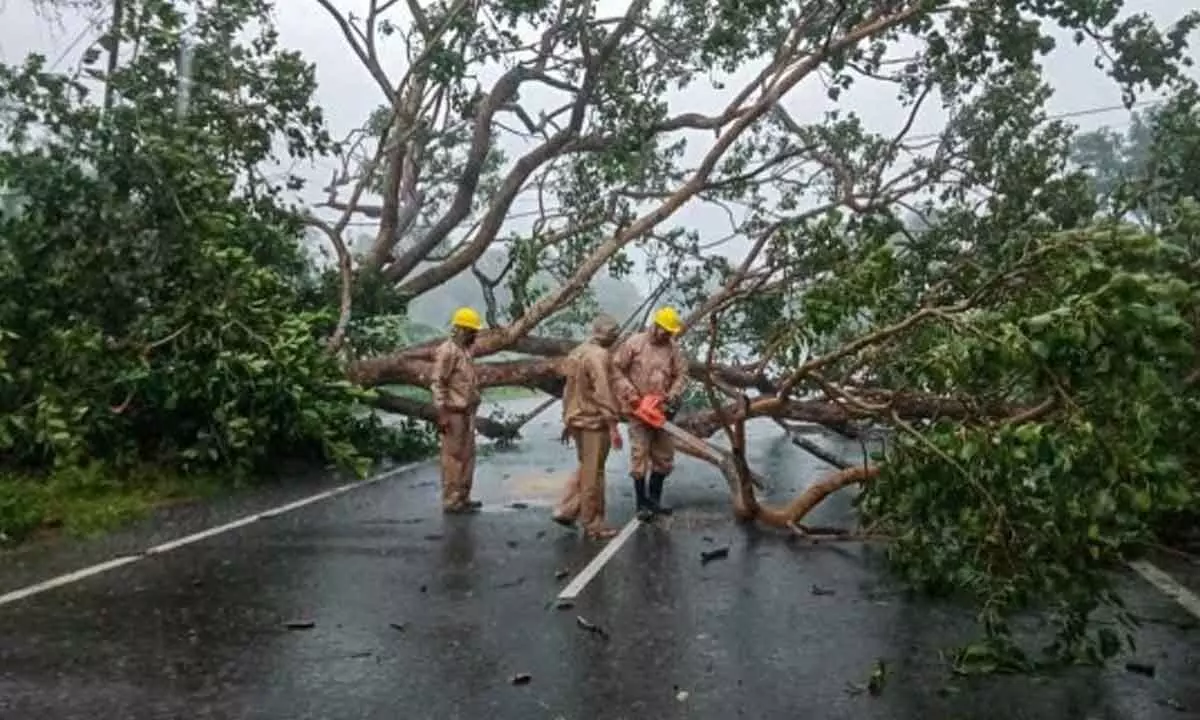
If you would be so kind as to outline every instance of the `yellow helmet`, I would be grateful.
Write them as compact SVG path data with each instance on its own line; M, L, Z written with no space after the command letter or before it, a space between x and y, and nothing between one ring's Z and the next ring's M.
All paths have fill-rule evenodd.
M451 325L454 327L478 331L482 329L482 319L478 312L469 307L461 307L455 311L452 317Z
M683 327L683 322L677 311L673 307L667 306L659 309L654 315L653 320L654 324L671 334L675 335L682 331Z

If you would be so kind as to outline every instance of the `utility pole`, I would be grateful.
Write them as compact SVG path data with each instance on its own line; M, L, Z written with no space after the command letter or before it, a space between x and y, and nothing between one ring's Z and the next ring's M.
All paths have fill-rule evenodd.
M104 114L108 114L114 100L113 91L113 80L118 64L118 59L121 43L121 36L125 4L125 0L113 0L112 16L108 34L110 42L108 59L105 80L105 86L102 106Z

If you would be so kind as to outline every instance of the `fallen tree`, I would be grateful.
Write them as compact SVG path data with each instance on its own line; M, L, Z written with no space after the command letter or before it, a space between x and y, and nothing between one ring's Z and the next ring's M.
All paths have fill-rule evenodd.
M917 585L967 594L979 603L992 652L1020 658L1003 619L1034 600L1052 603L1061 622L1055 657L1080 656L1086 618L1105 596L1101 570L1149 532L1159 511L1196 503L1192 456L1175 445L1194 420L1188 378L1194 372L1194 207L1143 184L1140 204L1103 207L1087 172L1070 167L1071 129L1047 115L1039 62L1056 44L1038 26L1045 21L1094 44L1129 103L1140 89L1171 87L1179 96L1169 117L1193 119L1190 85L1179 73L1195 14L1164 34L1143 16L1120 17L1116 3L1083 11L1060 1L1002 9L971 2L723 3L714 10L634 2L612 18L573 2L483 7L455 1L407 16L410 66L391 77L377 58L382 16L345 17L327 0L313 0L325 9L382 93L373 132L356 134L329 189L323 218L309 217L332 240L339 258L340 312L330 345L344 347L350 379L367 386L427 383L432 343L370 354L355 348L355 298L361 286L384 287L400 306L466 271L479 280L490 324L475 350L484 383L559 392L558 361L578 339L554 339L543 328L579 329L596 306L588 282L601 269L621 275L639 255L654 287L646 305L668 300L688 310L690 375L706 399L679 417L679 424L704 439L722 431L739 454L744 423L755 418L815 424L849 436L868 424L891 428L887 457L820 479L783 508L757 500L743 459L724 469L738 517L803 533L808 515L830 492L869 480L858 504L871 528L892 535L896 566ZM896 91L900 128L879 134L837 103L866 83ZM354 263L339 240L351 218L367 215L380 221L369 249ZM796 118L788 98L816 82L834 108L825 117ZM717 75L719 99L683 108L662 99L671 87L697 88ZM672 218L685 206L728 217L728 227L700 232ZM951 116L946 131L921 138L913 130L934 98ZM490 88L475 84L469 69L487 57L505 68ZM497 277L475 265L490 248L504 248L509 261ZM430 408L387 401L393 409L427 418ZM513 293L508 308L494 302L501 282ZM1086 647L1113 652L1104 630ZM549 287L530 286L535 272L556 278ZM481 426L482 431L510 437L514 428ZM361 202L367 191L383 195L381 206ZM500 351L519 358L489 362Z

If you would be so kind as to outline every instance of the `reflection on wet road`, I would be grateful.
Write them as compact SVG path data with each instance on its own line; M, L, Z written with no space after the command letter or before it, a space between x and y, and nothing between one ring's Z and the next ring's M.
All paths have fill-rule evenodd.
M1130 577L1126 594L1137 613L1161 620L1142 629L1137 659L1155 665L1155 677L1127 673L1121 661L1108 671L1081 671L1044 682L1015 678L951 684L937 652L970 631L969 616L958 609L906 600L886 582L878 549L855 544L805 545L733 524L720 475L695 462L683 461L666 492L678 514L658 526L642 527L589 584L572 609L555 609L550 601L599 548L549 523L548 514L574 455L555 441L556 428L548 416L519 450L481 456L476 484L487 511L477 517L442 517L437 510L437 470L428 467L0 607L0 718L191 718L475 720L697 718L997 718L1200 718L1200 638L1186 613L1144 583ZM752 460L785 498L825 469L767 426L755 429ZM0 592L78 566L48 553L14 568L0 567ZM621 525L632 512L622 454L609 467L611 519ZM839 525L851 517L850 495L826 501L814 522ZM877 660L886 661L891 675L881 696L860 691ZM702 551L728 546L728 557L701 564ZM144 547L154 543L128 535L112 542ZM603 632L585 629L579 616Z

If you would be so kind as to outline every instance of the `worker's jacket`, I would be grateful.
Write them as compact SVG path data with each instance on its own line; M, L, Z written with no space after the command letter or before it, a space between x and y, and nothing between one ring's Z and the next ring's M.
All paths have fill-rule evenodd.
M619 414L618 404L613 388L610 352L592 340L579 345L568 354L563 363L563 372L565 383L562 399L564 425L570 429L591 430L605 429L617 422Z
M451 338L439 345L435 353L431 385L434 405L440 410L455 412L472 412L480 405L480 397L476 372L470 353Z
M628 405L635 403L639 397L650 394L662 394L669 400L678 399L686 388L688 367L687 361L676 342L672 341L659 345L652 343L650 331L642 331L628 338L614 353L612 363L618 377L617 383L622 402Z

